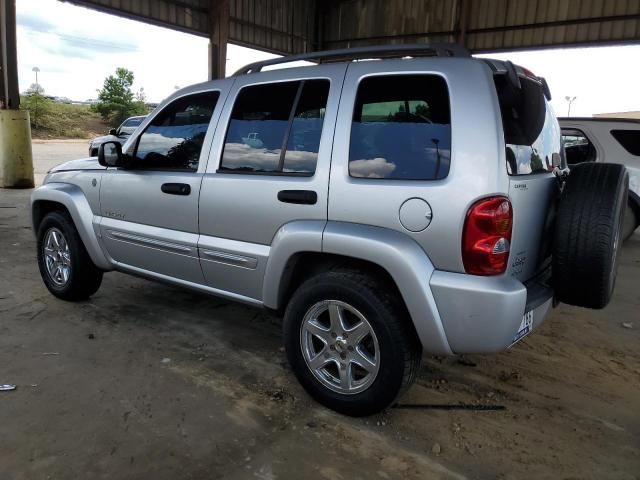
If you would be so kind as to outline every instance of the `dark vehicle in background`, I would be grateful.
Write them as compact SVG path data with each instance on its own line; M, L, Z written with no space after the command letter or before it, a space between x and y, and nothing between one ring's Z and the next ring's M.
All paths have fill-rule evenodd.
M116 142L122 145L125 143L128 138L145 119L146 115L141 116L135 116L127 118L117 129L112 129L109 131L109 135L97 137L91 141L89 149L89 155L93 157L98 156L98 150L100 145L106 142Z

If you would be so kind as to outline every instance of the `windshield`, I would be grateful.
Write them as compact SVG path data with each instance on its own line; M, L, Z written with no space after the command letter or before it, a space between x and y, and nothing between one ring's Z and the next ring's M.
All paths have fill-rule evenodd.
M146 117L133 117L124 121L121 125L118 130L120 135L129 135L134 132L137 127L143 122Z

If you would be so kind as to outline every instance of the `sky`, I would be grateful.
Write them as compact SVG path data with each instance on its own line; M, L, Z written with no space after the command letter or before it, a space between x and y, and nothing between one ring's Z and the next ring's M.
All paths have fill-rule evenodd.
M39 68L38 79L47 94L79 100L95 98L106 77L120 67L128 68L135 73L134 91L144 88L148 101L159 102L180 87L207 80L208 58L208 39L117 17L53 0L16 0L20 91L26 90L35 80L34 66ZM567 115L567 96L576 97L571 107L571 116L589 116L594 113L640 110L640 46L601 47L490 54L492 58L508 59L547 79L553 96L552 104L558 115ZM231 74L245 64L270 57L274 55L229 44L227 55L227 73Z

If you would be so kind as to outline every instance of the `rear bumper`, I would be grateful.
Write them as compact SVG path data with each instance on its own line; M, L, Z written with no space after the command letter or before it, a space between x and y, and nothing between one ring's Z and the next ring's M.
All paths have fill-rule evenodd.
M510 346L519 330L525 312L532 311L534 330L544 319L552 306L553 292L543 281L528 282L526 286L518 280L506 276L494 277L484 277L440 271L434 271L430 281L430 285L450 348L455 353L484 353L500 351Z

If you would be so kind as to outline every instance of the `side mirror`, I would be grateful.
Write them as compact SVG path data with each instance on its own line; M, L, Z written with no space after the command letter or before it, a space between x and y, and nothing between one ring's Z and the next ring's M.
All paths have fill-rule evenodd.
M98 160L100 165L108 167L120 167L124 166L125 162L122 152L122 147L120 143L116 142L105 142L99 146L98 155Z
M109 135L117 136L118 134L117 129L110 129L109 131Z

